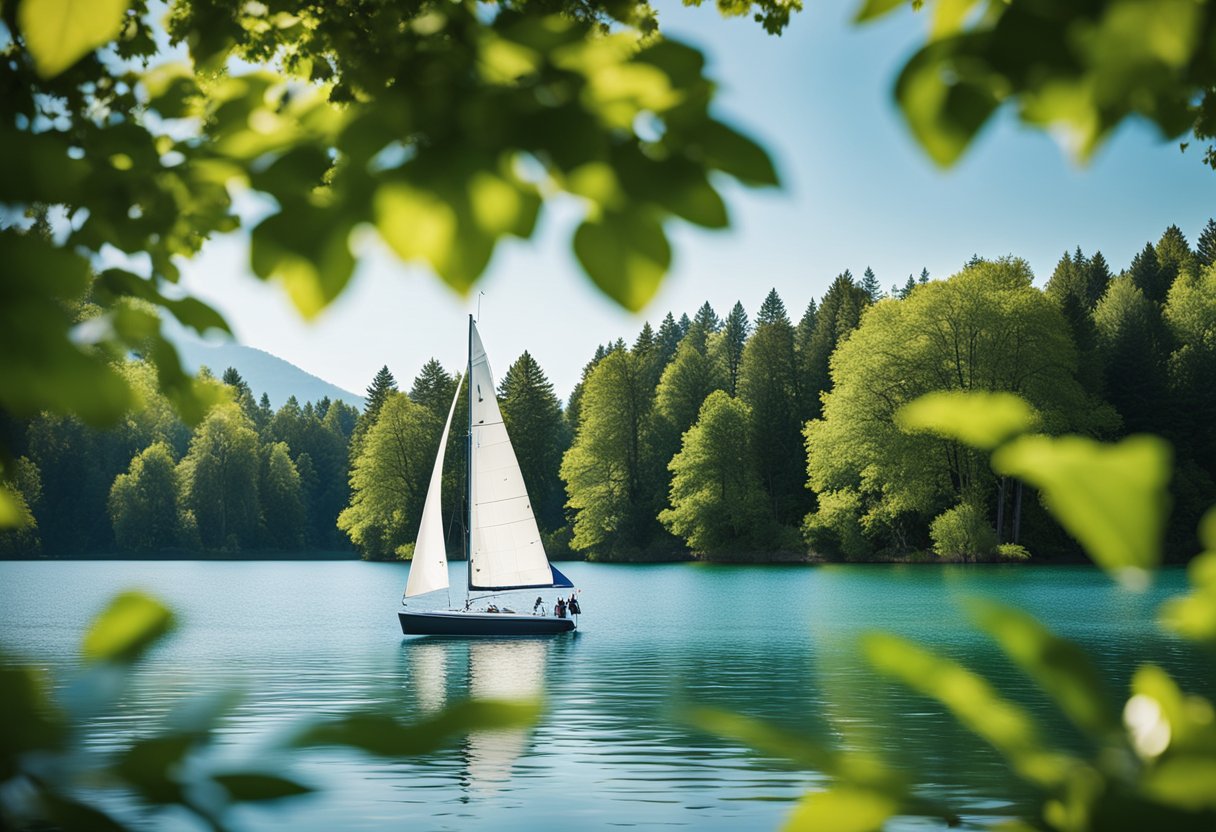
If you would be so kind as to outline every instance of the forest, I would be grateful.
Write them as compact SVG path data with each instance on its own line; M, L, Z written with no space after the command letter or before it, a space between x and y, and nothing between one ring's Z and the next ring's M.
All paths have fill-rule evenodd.
M708 304L595 349L563 408L540 364L526 351L498 375L501 405L550 556L629 561L698 557L721 560L1070 560L1079 552L1027 485L993 473L984 453L953 440L904 429L896 415L903 405L932 390L1010 392L1028 402L1043 433L1081 433L1106 440L1143 432L1165 436L1175 448L1167 553L1193 552L1196 522L1216 492L1216 222L1209 219L1193 248L1173 225L1116 273L1100 252L1066 251L1041 290L1023 259L974 257L952 276L936 280L925 271L885 290L872 270L837 275L823 295L792 315L774 289L752 318L740 301L722 316ZM363 412L339 401L287 402L276 411L230 367L218 378L204 369L200 380L214 403L195 427L186 426L158 385L155 366L133 353L113 362L142 403L111 429L90 428L76 416L46 413L32 419L3 418L0 437L13 454L25 526L0 531L0 554L7 557L195 553L229 557L274 552L356 551L368 559L409 558L440 433L462 368L450 372L432 358L404 391L386 365L370 383ZM460 557L461 430L453 430L447 455L444 510L453 557ZM467 418L461 396L453 423Z

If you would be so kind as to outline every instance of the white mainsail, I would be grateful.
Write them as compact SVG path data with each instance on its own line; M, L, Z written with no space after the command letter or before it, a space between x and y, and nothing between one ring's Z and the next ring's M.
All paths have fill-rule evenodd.
M519 465L505 427L495 394L495 384L485 351L475 325L470 320L470 397L471 407L470 518L470 549L469 588L487 590L529 587L553 586L556 581L547 559Z
M441 505L442 477L446 445L461 387L459 374L456 380L456 390L442 434L428 489L406 586L405 597L411 597L447 588L449 584Z

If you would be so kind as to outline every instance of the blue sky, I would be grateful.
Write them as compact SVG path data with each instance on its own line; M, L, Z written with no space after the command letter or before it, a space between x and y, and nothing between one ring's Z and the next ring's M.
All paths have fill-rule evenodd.
M774 286L795 318L846 267L858 276L869 264L885 287L927 267L934 278L951 275L971 256L1018 255L1028 260L1042 284L1065 249L1101 250L1116 271L1173 222L1192 243L1216 208L1216 173L1202 166L1194 149L1184 155L1147 125L1125 125L1084 168L1076 165L1050 136L1021 127L1008 111L992 122L957 167L944 172L934 167L912 142L890 95L897 72L923 33L925 20L909 11L861 28L847 22L858 0L810 0L781 38L767 35L748 18L722 19L714 9L659 3L660 21L666 33L700 47L707 55L710 75L719 82L718 115L761 141L772 152L785 186L781 191L753 191L725 185L733 226L723 233L671 225L675 255L674 269L650 307L635 317L606 301L582 276L568 245L581 210L571 202L548 211L534 240L501 245L482 284L482 333L497 375L525 348L532 352L564 398L598 343L635 336L645 319L656 325L667 311L692 313L706 299L722 314L740 299L751 315ZM374 240L357 241L361 263L348 292L313 324L301 322L279 290L249 277L246 237L235 236L213 242L187 270L186 285L224 311L241 341L276 354L344 388L360 393L381 365L388 364L404 388L431 355L453 369L464 363L464 318L478 299L457 296L421 269L403 265Z

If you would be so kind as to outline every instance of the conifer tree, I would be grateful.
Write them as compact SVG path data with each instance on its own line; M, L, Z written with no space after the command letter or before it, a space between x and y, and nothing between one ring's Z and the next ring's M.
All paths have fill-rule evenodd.
M922 285L928 283L930 279L930 275L927 267L923 267L918 282Z
M1112 278L1112 273L1106 260L1100 251L1096 251L1089 261L1086 275L1084 300L1086 309L1091 312L1105 293Z
M832 382L829 370L829 360L838 343L859 324L861 309L870 302L865 291L853 283L848 271L838 275L822 298L816 314L814 330L804 359L800 362L803 370L802 414L804 419L817 418L820 412L819 401L821 394L831 389ZM909 279L912 289L916 285L911 275Z
M445 370L433 356L423 366L412 384L409 394L411 400L427 409L441 425L445 422L455 393L456 379Z
M1151 242L1146 244L1145 248L1134 257L1128 272L1134 286L1139 289L1145 298L1156 303L1164 303L1168 288L1162 280L1162 273L1158 260L1156 250Z
M698 310L691 322L685 335L686 339L690 340L697 349L704 354L707 352L708 339L710 335L718 330L721 324L720 320L709 303L705 302Z
M377 373L372 382L366 390L364 409L358 420L352 433L350 451L352 461L359 455L364 437L376 420L385 400L393 393L397 391L397 382L385 364Z
M1181 230L1177 225L1171 224L1165 231L1155 247L1159 271L1159 280L1163 293L1162 302L1180 271L1195 272L1195 256Z
M656 336L660 360L663 368L671 361L675 354L682 335L679 326L671 312L668 312L661 323Z
M1125 432L1160 431L1160 414L1169 407L1165 400L1164 365L1161 349L1161 307L1148 299L1132 275L1115 279L1095 310L1094 315L1105 380L1105 389L1108 399L1123 418Z
M917 283L914 277L910 273L904 286L895 291L899 299L906 299L916 287Z
M802 449L796 359L794 345L794 329L786 314L783 303L774 288L768 295L757 316L756 328L746 345L740 369L739 398L749 406L751 414L750 429L757 470L768 498L769 516L779 523L793 524L806 511L807 494L804 486L805 457ZM847 274L837 278L868 299Z
M1205 267L1210 266L1216 262L1216 219L1210 218L1200 235L1197 242L1196 255L1200 264Z
M737 301L727 318L722 329L721 350L727 378L727 391L733 398L737 393L739 367L750 330L748 317L741 303Z
M682 338L687 334L691 326L691 321L686 312L679 319L678 324Z
M871 267L867 266L863 274L861 286L867 293L871 302L877 302L882 296L882 292L881 287L877 278Z
M229 366L225 370L222 376L223 383L234 388L238 396L243 392L247 394L251 392L249 387L235 367Z

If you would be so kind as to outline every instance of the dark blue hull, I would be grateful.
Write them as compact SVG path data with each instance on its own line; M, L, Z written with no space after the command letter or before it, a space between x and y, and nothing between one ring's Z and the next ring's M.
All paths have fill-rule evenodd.
M403 633L409 635L435 635L479 637L539 636L557 634L574 630L575 624L573 619L503 613L457 612L412 612L400 611L398 615Z

